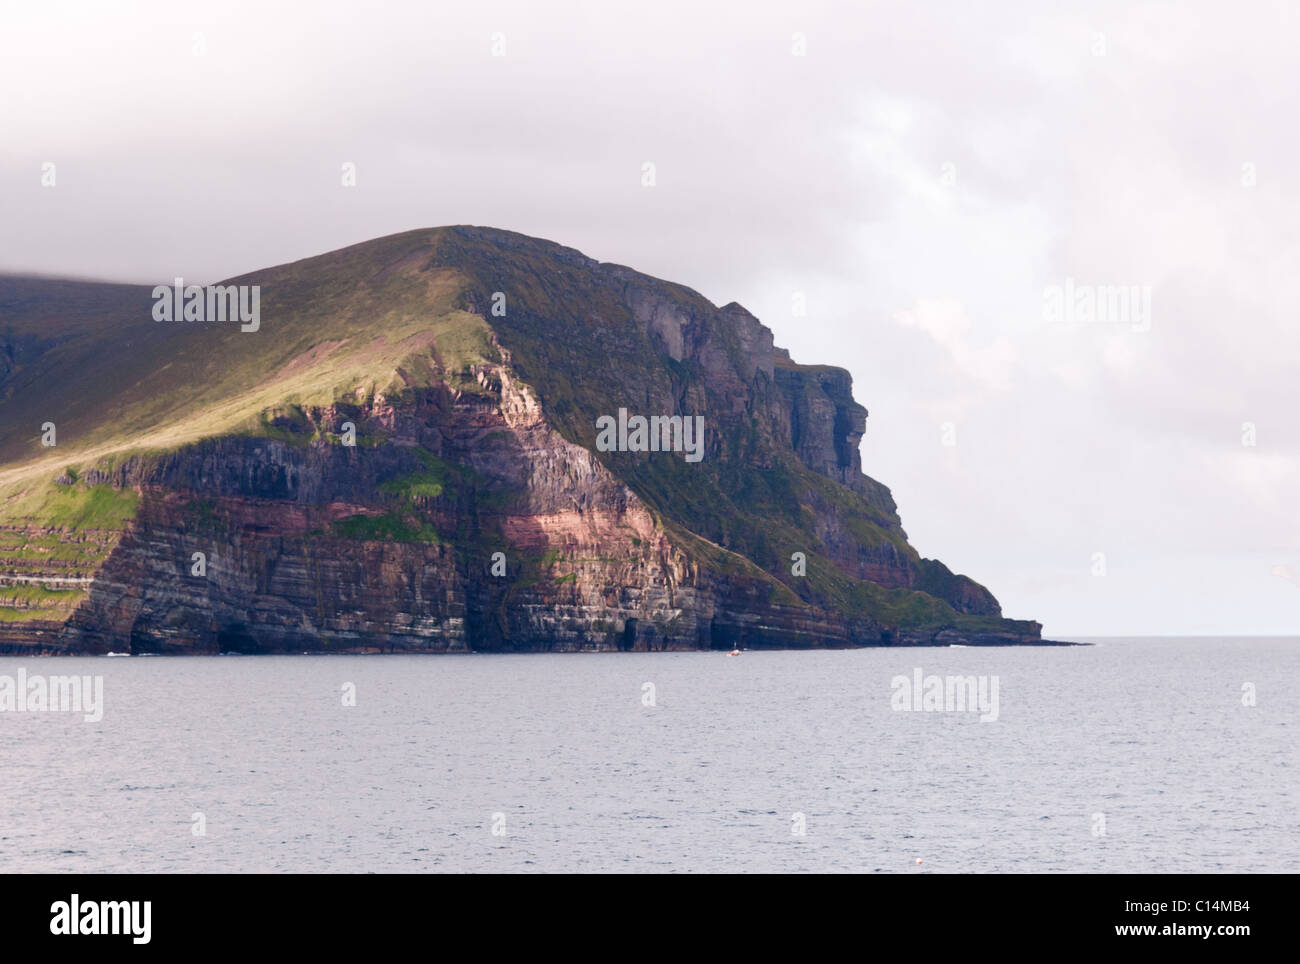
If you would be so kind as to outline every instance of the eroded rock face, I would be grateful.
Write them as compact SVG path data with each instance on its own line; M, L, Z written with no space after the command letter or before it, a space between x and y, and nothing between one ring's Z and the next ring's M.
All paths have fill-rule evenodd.
M770 583L751 575L712 572L677 547L644 504L587 450L564 440L546 424L536 400L503 369L484 371L483 383L499 386L494 397L431 391L407 409L378 404L359 413L359 446L246 438L216 439L165 457L129 460L98 481L137 488L143 496L137 517L96 578L86 602L45 646L50 649L97 652L174 653L346 651L449 652L476 650L641 650L752 646L835 646L934 641L938 633L902 635L878 623L775 600ZM891 544L867 549L849 540L842 551L854 576L888 585L909 585L911 569ZM438 542L364 538L345 534L347 521L407 512L432 522ZM402 480L426 471L428 460L428 452L449 481L438 495L394 501ZM408 443L367 447L368 432L383 429ZM469 479L450 484L451 465L469 467ZM336 410L313 413L330 429L341 417ZM505 575L492 575L494 552L504 552ZM826 541L835 550L835 521L828 515ZM196 552L204 557L204 575L192 574Z
M487 379L501 386L497 402L436 392L390 422L399 436L428 439L441 455L436 464L471 466L473 479L399 509L435 522L439 543L351 538L338 533L339 523L393 512L392 484L428 468L416 445L364 446L375 412L364 411L358 448L322 442L300 446L264 439L217 439L164 458L124 462L107 482L136 487L145 495L135 521L97 577L89 598L58 635L57 647L82 651L217 652L683 649L708 647L727 626L762 628L743 580L716 582L673 546L642 503L586 450L562 439L545 425L535 401L502 370ZM767 620L806 633L799 613L774 613ZM492 575L492 553L504 552L504 575ZM203 553L205 574L192 574L194 554Z

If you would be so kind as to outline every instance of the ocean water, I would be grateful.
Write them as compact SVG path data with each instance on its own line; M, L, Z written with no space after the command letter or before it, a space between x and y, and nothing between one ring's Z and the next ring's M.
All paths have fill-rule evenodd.
M850 651L657 654L0 659L0 673L102 675L104 718L88 723L79 712L0 712L0 871L318 872L453 871L1300 872L1297 739L1300 734L1300 639L1147 638L1073 648L866 649ZM922 676L974 676L997 681L997 720L969 710L899 711L892 680Z

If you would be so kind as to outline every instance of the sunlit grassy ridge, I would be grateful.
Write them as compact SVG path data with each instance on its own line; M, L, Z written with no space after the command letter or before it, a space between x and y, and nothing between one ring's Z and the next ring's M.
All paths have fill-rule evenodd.
M150 288L119 287L99 299L99 313L75 328L48 329L41 315L24 315L23 302L0 280L0 338L44 342L4 385L4 412L0 422L0 492L19 479L55 474L66 465L86 466L118 452L169 449L203 438L238 431L257 431L262 412L285 405L322 406L343 400L355 402L445 380L467 382L466 366L494 357L488 324L458 307L465 281L456 270L432 266L439 231L401 235L222 282L261 285L260 330L244 333L236 323L154 322ZM41 446L42 425L56 426L57 448Z

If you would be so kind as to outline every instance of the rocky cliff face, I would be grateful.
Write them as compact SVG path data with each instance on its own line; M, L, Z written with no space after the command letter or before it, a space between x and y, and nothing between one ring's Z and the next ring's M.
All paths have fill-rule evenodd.
M165 448L137 444L147 427L114 446L103 440L108 429L86 430L57 493L45 461L0 478L0 612L7 584L70 594L55 602L37 592L0 623L0 650L162 653L648 649L1036 642L1038 624L1004 619L991 593L908 546L888 488L862 474L858 446L868 419L843 369L794 364L757 319L735 303L718 309L696 293L546 242L489 229L453 228L398 236L267 272L259 278L271 306L301 303L303 316L321 317L312 300L360 260L358 308L336 333L303 331L287 312L266 316L264 356L284 345L283 359L225 391L254 395L251 420ZM595 421L620 409L648 415L704 417L704 459L691 464L678 452L598 451ZM319 384L336 379L326 399L286 389L282 404L266 405L270 385ZM109 519L56 506L105 503L118 493L133 505ZM364 328L389 303L411 305L410 316ZM9 362L0 389L21 390L24 366Z

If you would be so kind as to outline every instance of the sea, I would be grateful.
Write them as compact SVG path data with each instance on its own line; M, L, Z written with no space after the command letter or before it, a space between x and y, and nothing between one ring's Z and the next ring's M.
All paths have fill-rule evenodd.
M1300 638L1100 638L1087 646L601 654L0 658L0 679L80 675L103 686L101 704L89 712L4 705L0 712L0 872L833 872L866 873L1068 872L1300 872L1300 698Z

